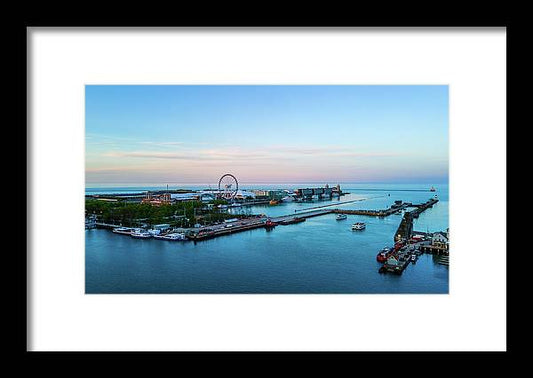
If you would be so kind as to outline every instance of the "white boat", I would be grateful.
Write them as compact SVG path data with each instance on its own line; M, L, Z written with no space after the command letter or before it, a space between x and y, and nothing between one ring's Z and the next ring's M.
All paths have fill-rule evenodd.
M153 236L159 235L161 232L160 230L156 229L152 229L147 231Z
M225 205L222 204L218 205L218 208L221 209L227 209L228 207L228 205Z
M162 240L177 241L187 240L184 234L180 233L169 233L171 234L162 235L158 235L154 236L154 238Z
M336 216L336 220L342 220L347 219L347 215L345 214L337 214Z
M132 229L127 227L119 227L112 230L113 233L122 234L130 235L132 231Z
M141 239L147 239L152 237L152 233L151 235L150 232L140 229L135 229L135 230L131 232L131 237Z
M88 229L96 228L96 216L92 215L90 216L85 218L85 227L86 231Z
M295 201L295 200L294 196L289 195L282 198L283 203L284 202L291 202Z
M234 203L229 206L233 207L242 207L242 204L238 203Z
M366 224L363 222L357 222L352 225L352 231L355 230L362 230L366 228Z

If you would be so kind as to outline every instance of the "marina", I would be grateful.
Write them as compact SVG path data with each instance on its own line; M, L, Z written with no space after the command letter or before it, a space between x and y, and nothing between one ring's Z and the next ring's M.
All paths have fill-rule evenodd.
M419 204L405 203L401 201L397 201L387 209L383 210L367 210L335 209L329 209L330 205L315 207L311 207L306 210L300 210L297 215L284 215L276 217L256 216L246 219L239 219L227 220L220 224L206 226L195 229L190 229L184 233L186 239L197 241L203 240L257 228L266 227L270 227L273 225L289 225L303 222L308 218L330 214L336 214L336 220L341 220L346 219L348 214L353 215L372 216L385 217L410 207L416 208L413 211L404 213L402 220L394 237L396 241L411 238L413 230L413 218L434 205L439 201L435 198L432 198L427 201ZM108 224L96 222L96 227L107 228L111 228L113 232L118 234L129 235L135 238L146 239L153 236L149 230L135 229ZM352 225L352 230L364 230L367 225L363 222L357 222ZM442 247L428 246L424 246L423 250L433 253L441 251ZM343 202L342 204L355 202L356 200ZM155 239L165 240L164 236Z

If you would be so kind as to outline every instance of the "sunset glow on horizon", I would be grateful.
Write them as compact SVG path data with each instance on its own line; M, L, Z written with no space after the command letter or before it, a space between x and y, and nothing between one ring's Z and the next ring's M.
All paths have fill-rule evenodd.
M215 183L223 173L230 172L247 183L340 182L448 182L448 86L211 86L159 86L87 85L86 90L86 185L124 183Z

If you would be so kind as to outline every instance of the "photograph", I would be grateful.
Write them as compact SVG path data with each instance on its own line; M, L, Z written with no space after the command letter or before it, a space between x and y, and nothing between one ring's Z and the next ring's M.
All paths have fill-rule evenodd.
M85 86L85 294L449 294L450 244L449 215L449 85L90 85Z

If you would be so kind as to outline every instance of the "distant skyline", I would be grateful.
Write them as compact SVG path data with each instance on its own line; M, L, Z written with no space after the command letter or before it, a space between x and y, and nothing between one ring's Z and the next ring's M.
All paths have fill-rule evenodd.
M448 86L266 86L161 86L87 85L86 90L86 185L115 184L217 183L223 173L232 173L242 182L253 183L339 182L442 183L448 181Z

